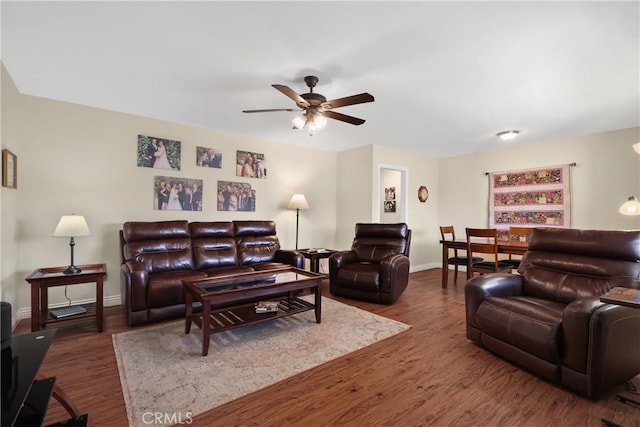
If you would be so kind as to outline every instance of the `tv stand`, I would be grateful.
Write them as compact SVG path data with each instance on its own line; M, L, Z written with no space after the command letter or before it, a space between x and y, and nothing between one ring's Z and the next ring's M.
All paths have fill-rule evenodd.
M51 395L59 402L72 417L68 420L52 426L84 427L87 425L87 414L81 415L75 406L68 398L62 389L55 384L55 377L49 378L39 377L37 373L56 333L56 328L32 333L12 336L10 346L2 351L2 411L1 426L38 426L42 425Z

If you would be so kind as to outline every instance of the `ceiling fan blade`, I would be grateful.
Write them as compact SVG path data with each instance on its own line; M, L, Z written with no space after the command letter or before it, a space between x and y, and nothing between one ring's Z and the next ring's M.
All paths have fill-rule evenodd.
M288 108L284 109L264 109L248 110L244 110L241 112L246 113L254 113L271 112L290 111L299 111L298 109Z
M366 122L364 121L366 120L355 117L343 114L333 111L325 111L321 113L321 114L329 118L341 121L355 125L360 125Z
M370 94L366 93L359 94L327 101L322 103L321 107L326 109L330 109L342 107L350 105L372 102L376 99Z
M297 105L301 108L306 108L310 106L309 102L303 98L297 93L287 86L276 84L272 84L272 88L273 87L295 101Z

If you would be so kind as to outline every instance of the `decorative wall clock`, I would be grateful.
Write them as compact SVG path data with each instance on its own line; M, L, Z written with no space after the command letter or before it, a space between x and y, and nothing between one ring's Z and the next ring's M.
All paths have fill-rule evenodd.
M418 190L418 198L420 202L425 203L429 196L428 188L427 190L426 186L420 186Z

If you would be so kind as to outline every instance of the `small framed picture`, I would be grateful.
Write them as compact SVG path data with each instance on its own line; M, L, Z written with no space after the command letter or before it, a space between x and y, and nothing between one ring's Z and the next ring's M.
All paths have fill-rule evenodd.
M16 155L11 152L7 149L2 149L2 186L10 188L17 188L17 159Z
M222 168L222 153L218 150L214 148L197 146L196 149L196 156L197 154L196 163L197 165L203 167Z
M396 201L394 200L388 200L384 202L384 212L387 213L395 213L396 211Z

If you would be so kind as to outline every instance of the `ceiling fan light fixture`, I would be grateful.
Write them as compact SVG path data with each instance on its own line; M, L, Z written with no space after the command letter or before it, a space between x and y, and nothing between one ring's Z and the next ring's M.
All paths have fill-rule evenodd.
M508 130L506 131L499 132L495 135L498 136L501 140L506 141L510 141L514 139L519 135L520 131L516 130Z
M292 121L293 129L302 129L305 125L307 123L307 119L306 114L304 114L294 118Z

